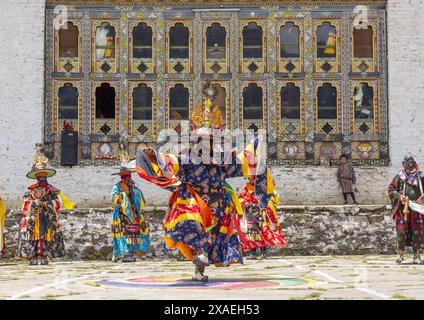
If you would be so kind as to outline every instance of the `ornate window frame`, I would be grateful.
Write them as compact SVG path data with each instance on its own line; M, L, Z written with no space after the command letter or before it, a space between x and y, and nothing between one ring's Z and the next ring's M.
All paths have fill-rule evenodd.
M120 54L119 45L120 41L119 34L119 19L103 18L92 18L91 21L91 58L92 60L91 65L91 69L93 73L104 74L110 74L117 73L119 69L119 60ZM98 60L96 56L96 33L97 27L100 27L102 23L108 23L114 28L115 32L115 52L113 58L105 58ZM111 68L106 72L101 68L106 63Z
M239 72L243 74L258 74L265 73L267 69L267 26L266 19L242 19L242 17L239 21L239 55L240 59L239 64ZM244 58L243 53L243 30L248 24L253 22L257 24L258 26L262 28L262 58ZM253 72L249 70L249 66L253 63L257 66L257 69Z
M283 18L285 19L279 19L277 24L276 37L276 54L277 72L282 73L300 73L304 72L304 46L305 48L304 39L304 18L288 17ZM280 31L282 27L289 22L293 22L292 23L299 28L299 58L281 58L281 40ZM290 63L293 64L293 70L289 71L284 67Z
M81 72L82 68L81 63L82 41L82 37L81 33L82 27L82 20L77 18L67 19L65 23L71 23L77 28L78 32L78 48L77 57L71 57L73 58L65 57L59 57L59 45L60 41L59 32L60 29L55 29L54 34L54 69L56 72L73 73L77 73ZM73 68L68 72L65 67L69 63Z
M189 74L193 73L193 39L193 20L189 19L166 19L166 49L165 47L166 54L166 64L165 73L173 74ZM170 50L170 29L178 23L182 23L189 31L189 58L169 58ZM174 68L179 62L184 68L180 73L177 72Z
M91 132L93 135L108 136L115 135L119 135L119 121L120 105L119 100L120 94L119 87L119 82L115 80L92 80L91 83ZM115 117L113 120L107 119L101 121L97 121L96 114L96 88L101 86L102 83L107 83L115 89ZM109 133L105 135L100 129L105 123L113 129Z
M189 90L189 96L188 117L187 121L188 120L190 119L193 108L193 81L188 80L184 80L178 81L167 81L165 85L166 95L166 105L165 116L166 114L165 121L165 128L169 129L173 129L171 127L171 123L170 114L170 89L174 87L175 87L176 84L181 84L186 88Z
M240 121L241 126L239 127L243 130L248 130L252 124L256 125L259 129L263 129L267 130L267 122L268 114L266 106L267 98L267 84L265 80L247 80L240 82L240 86L239 109ZM244 119L243 108L243 90L249 86L252 82L262 89L262 108L263 116L262 123L257 123L253 120L248 120Z
M343 119L342 110L342 80L330 79L320 79L314 81L314 107L314 130L315 134L322 135L329 137L336 135L342 134L342 117ZM322 87L325 83L329 83L336 88L337 96L337 119L318 119L318 88ZM323 127L328 123L334 129L329 133L323 132Z
M52 120L52 132L56 134L60 134L62 130L61 129L61 123L59 123L59 89L67 83L71 83L78 91L78 122L74 124L74 131L81 132L83 121L83 116L82 105L83 107L82 98L82 79L54 79L53 82L53 89L52 87L53 94L52 117L51 122Z
M277 80L277 112L276 125L278 132L278 138L291 137L296 136L304 138L306 130L305 115L305 83L303 79L285 79L283 80ZM289 121L283 121L281 115L281 89L289 83L294 83L294 85L300 89L300 119L297 121L287 120ZM290 124L296 128L295 130L290 133L289 131L285 130Z
M371 26L372 30L373 48L373 58L355 58L354 55L354 34L355 24L354 26L355 19L352 17L349 21L349 25L350 51L350 72L358 73L379 72L379 58L378 49L380 45L379 37L377 37L378 29L378 20L375 18L368 18L368 26Z
M350 82L349 96L350 98L350 121L351 131L352 135L355 140L359 138L362 139L378 140L378 136L380 132L380 101L379 96L380 84L378 79L351 79ZM372 121L357 121L355 117L354 91L355 87L356 87L362 83L366 83L373 88L373 117ZM364 122L371 129L364 134L359 128Z
M142 141L151 141L154 139L156 132L156 103L157 105L156 96L156 87L154 81L143 81L138 80L134 81L128 81L128 129L129 135L133 138L135 137ZM142 120L135 121L133 118L134 105L133 104L133 96L134 90L141 84L146 84L152 91L152 118L150 123L146 123ZM139 133L135 128L143 124L149 129L143 134Z
M313 36L312 34L313 42L313 72L318 73L325 73L330 74L337 73L341 72L341 49L342 27L342 22L341 18L325 17L327 18L319 18L313 19ZM318 58L318 54L317 33L318 27L326 22L331 24L330 25L336 28L336 58ZM322 67L327 65L331 67L329 71L327 71Z
M203 53L203 67L202 69L203 73L209 73L214 74L212 73L221 74L230 73L230 33L231 35L230 20L219 20L215 19L213 20L208 20L204 21L202 28L202 33L203 37L202 41ZM226 55L225 59L215 59L207 58L207 45L206 32L208 28L212 26L213 23L217 23L226 30L226 37L225 41L226 45L225 52L226 50ZM212 68L216 63L221 69L217 72L213 72Z
M157 48L156 43L156 33L157 35L156 23L154 20L150 20L128 19L128 42L129 50L128 48L129 64L129 72L132 73L147 74L151 74L156 72L156 52ZM134 40L133 35L134 30L140 23L145 23L148 27L152 28L152 58L134 58L133 55ZM138 67L143 64L147 67L144 72L140 71Z

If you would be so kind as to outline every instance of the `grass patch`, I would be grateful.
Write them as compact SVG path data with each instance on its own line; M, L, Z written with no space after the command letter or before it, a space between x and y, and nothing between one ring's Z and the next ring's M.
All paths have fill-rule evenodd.
M396 294L393 294L391 298L393 299L400 300L415 300L415 298L409 297L398 293L394 293Z
M300 300L315 299L319 298L322 294L321 292L313 292L303 297L292 297L288 299L290 300Z
M95 282L88 282L83 284L86 285L96 287L101 287L101 285Z

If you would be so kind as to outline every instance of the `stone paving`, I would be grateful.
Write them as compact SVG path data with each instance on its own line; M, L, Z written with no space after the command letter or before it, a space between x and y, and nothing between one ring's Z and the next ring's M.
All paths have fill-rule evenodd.
M227 268L208 267L207 272L210 279L209 283L194 283L190 281L193 268L192 262L171 260L140 260L134 263L114 263L106 261L55 261L46 266L29 266L21 261L0 261L0 299L42 299L46 300L61 299L139 299L143 300L158 299L203 299L207 300L222 299L275 299L296 300L321 299L424 299L424 265L411 265L412 256L407 256L406 263L399 266L394 263L394 256L365 255L367 256L314 256L270 257L265 260L245 260L245 265L233 265Z

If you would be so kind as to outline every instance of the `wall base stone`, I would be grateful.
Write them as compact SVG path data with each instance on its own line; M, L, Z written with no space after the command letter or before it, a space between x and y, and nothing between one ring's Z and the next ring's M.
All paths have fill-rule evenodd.
M289 245L284 248L270 248L269 254L274 255L345 255L368 254L394 254L396 250L396 236L393 218L389 206L286 206L280 208L280 220ZM111 208L99 209L94 208L79 211L63 212L61 216L61 223L66 245L66 259L112 259L112 243L110 231L111 213ZM152 242L147 258L177 258L180 256L175 252L165 252L163 245L161 224L166 208L162 207L150 207L144 211L145 218L150 223ZM6 236L7 258L16 258L21 214L20 210L12 210L7 213L5 236Z

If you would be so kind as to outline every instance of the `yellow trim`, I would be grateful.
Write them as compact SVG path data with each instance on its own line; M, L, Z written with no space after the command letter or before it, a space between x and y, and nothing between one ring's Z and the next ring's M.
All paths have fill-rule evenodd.
M165 227L169 230L173 228L179 223L186 220L193 220L200 223L203 227L203 222L202 218L200 214L186 213L188 214L182 214L177 217L177 219L165 223Z
M172 250L173 249L178 249L183 255L185 257L190 260L194 259L193 258L193 251L189 246L185 244L180 242L176 242L165 235L163 237L167 248Z
M75 203L70 201L61 191L59 195L59 196L61 199L63 207L68 210L72 210L75 206L76 205Z

